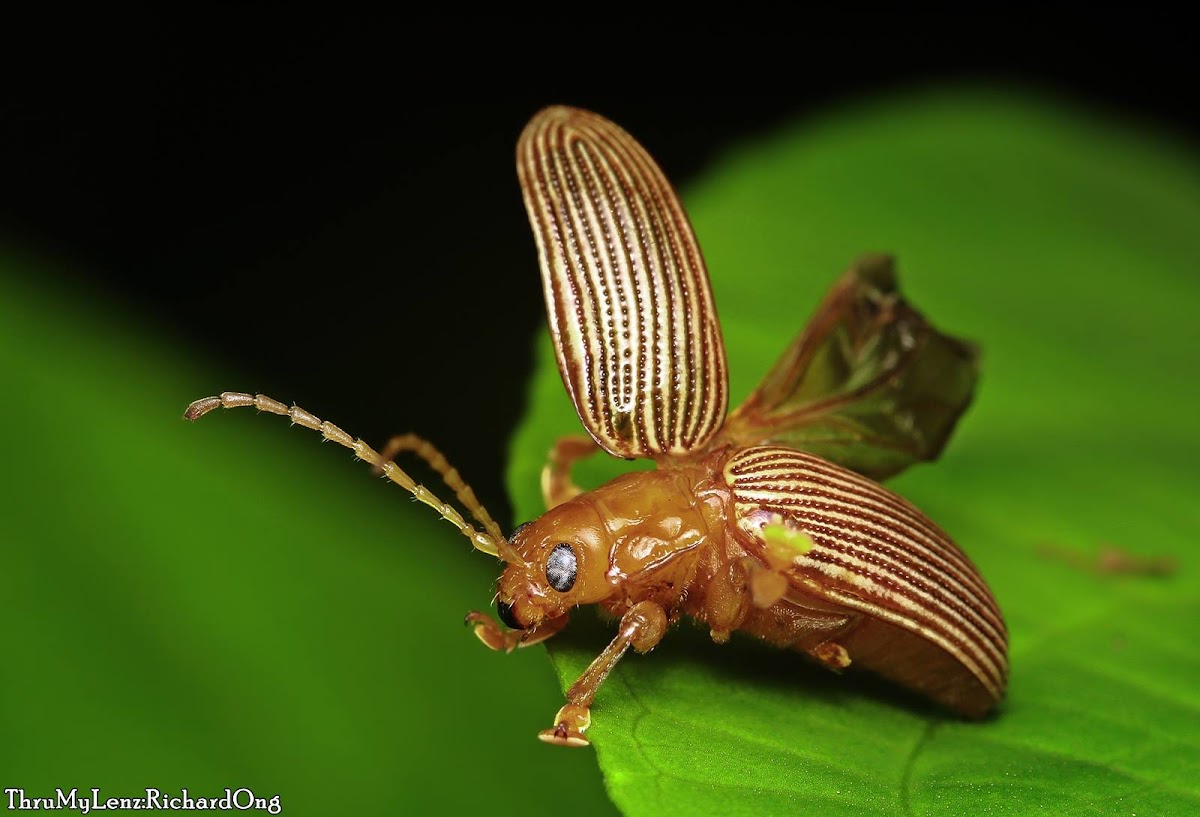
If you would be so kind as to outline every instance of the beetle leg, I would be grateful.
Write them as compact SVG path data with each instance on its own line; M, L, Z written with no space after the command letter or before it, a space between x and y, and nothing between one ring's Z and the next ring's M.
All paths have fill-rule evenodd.
M811 538L800 528L777 514L773 514L761 531L763 546L761 552L762 561L749 557L744 560L747 564L748 584L754 606L761 609L772 607L787 594L790 584L787 574L797 557L808 552L813 546Z
M722 644L727 643L732 632L740 628L750 612L750 605L746 591L751 558L730 561L717 571L708 585L704 599L703 618L710 628L710 636L715 643Z
M569 621L569 615L563 615L557 618L546 621L531 630L521 631L522 635L517 646L521 648L532 646L540 643L552 637L562 630Z
M474 633L485 646L494 651L510 652L517 647L523 632L518 630L505 630L489 616L477 611L471 611L466 615L465 623L472 628Z
M745 560L747 569L747 584L750 590L752 603L756 608L765 609L771 607L781 600L789 590L789 581L781 570L765 566L748 556Z
M852 663L848 652L842 645L832 641L826 641L808 650L808 654L828 668L838 672L847 668Z
M589 437L574 435L559 438L554 444L549 453L541 474L541 485L544 501L548 510L571 499L581 493L582 489L572 481L571 472L576 462L598 451L600 447Z
M839 672L849 667L852 662L850 654L838 641L860 624L860 615L824 604L816 600L792 594L779 608L783 615L781 619L794 634L790 646L794 649L805 653L827 668Z
M530 630L505 630L489 616L473 610L465 617L465 623L473 628L473 632L485 646L496 651L510 652L519 647L528 647L546 640L559 632L568 623L569 617L565 615L546 622Z
M616 637L588 667L567 692L567 704L555 715L555 727L539 732L539 739L552 744L576 747L589 745L583 734L591 724L590 706L599 687L630 646L640 653L648 652L660 642L668 627L668 618L662 607L652 602L644 601L633 606L622 616Z

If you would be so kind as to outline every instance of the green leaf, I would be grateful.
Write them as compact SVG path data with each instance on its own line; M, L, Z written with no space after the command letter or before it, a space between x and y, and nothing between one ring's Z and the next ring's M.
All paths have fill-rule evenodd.
M954 535L995 591L1011 630L1011 687L996 715L983 723L962 722L879 680L860 675L834 676L794 656L745 640L717 647L693 626L678 627L653 654L626 658L597 697L590 734L612 798L628 815L818 813L827 815L996 814L1200 814L1200 648L1197 644L1200 424L1196 424L1200 242L1200 168L1174 145L1049 101L979 92L914 96L803 124L728 156L684 196L710 267L728 349L734 399L745 396L782 351L840 270L866 250L896 253L906 293L940 329L979 342L983 351L981 388L940 462L916 467L890 483ZM528 412L514 442L509 485L520 515L530 519L540 513L537 472L554 437L580 431L543 340ZM612 629L583 616L550 647L564 687L603 646ZM1106 542L1133 556L1174 558L1179 570L1166 577L1085 569ZM588 462L580 481L594 485L623 466Z

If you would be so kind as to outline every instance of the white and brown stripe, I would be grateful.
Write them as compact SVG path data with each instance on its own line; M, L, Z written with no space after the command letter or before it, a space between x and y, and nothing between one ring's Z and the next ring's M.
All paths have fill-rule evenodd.
M648 153L623 129L596 114L568 107L552 107L539 112L526 127L517 145L517 168L527 212L536 238L551 331L560 371L583 424L605 451L620 457L679 455L702 450L721 427L727 410L727 375L723 343L705 266L684 209L667 179Z
M1007 632L997 604L973 565L944 532L906 500L870 480L813 455L782 447L758 447L739 450L725 463L723 475L733 492L736 520L741 529L757 539L764 519L776 513L796 524L810 536L815 547L795 560L795 575L808 578L806 590L814 590L829 601L901 627L942 648L970 671L997 700L1005 687L1007 672Z

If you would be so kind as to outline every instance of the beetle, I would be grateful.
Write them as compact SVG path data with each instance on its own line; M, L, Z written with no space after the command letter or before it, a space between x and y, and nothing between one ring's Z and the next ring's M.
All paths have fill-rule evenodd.
M259 395L230 392L193 402L184 415L193 420L217 408L252 407L284 416L344 446L446 518L481 551L505 561L495 601L500 624L479 611L466 617L481 642L497 651L532 645L558 634L577 605L598 605L618 619L616 636L567 691L566 703L539 738L558 745L583 746L597 689L628 649L647 653L685 614L708 628L714 641L722 644L737 630L798 652L835 671L862 666L928 697L965 717L983 717L1004 694L1008 674L1006 625L992 594L968 557L921 510L876 482L939 454L973 394L979 366L976 346L939 332L899 294L892 258L870 255L853 264L828 293L808 325L743 404L729 415L725 349L704 261L682 204L662 171L642 146L615 123L588 111L556 105L536 114L518 139L516 170L534 234L558 368L588 437L564 437L551 449L541 478L547 513L506 536L458 473L430 443L412 434L394 438L380 452L302 409ZM657 469L627 474L587 492L572 481L572 465L600 449L617 458L652 458ZM402 451L414 453L435 470L480 527L414 480L393 461Z

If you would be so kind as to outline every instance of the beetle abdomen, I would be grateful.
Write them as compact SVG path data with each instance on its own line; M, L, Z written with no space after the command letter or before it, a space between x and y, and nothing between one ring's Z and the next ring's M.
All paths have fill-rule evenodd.
M813 455L782 447L754 447L735 452L724 464L723 476L733 493L733 528L743 542L761 555L764 527L781 522L809 535L813 548L795 556L787 575L794 592L830 602L861 615L857 628L837 640L848 650L852 661L918 690L967 715L980 716L1003 695L1007 674L1007 631L994 598L972 564L945 533L909 502L862 476Z

